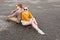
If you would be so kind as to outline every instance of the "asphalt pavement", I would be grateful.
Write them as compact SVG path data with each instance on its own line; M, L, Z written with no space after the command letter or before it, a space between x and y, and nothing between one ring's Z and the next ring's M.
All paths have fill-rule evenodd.
M0 40L60 40L60 0L1 0L0 3ZM24 6L28 6L31 12L36 19L38 23L39 28L45 32L45 35L42 35L37 32L34 28L29 29L31 30L26 30L25 27L22 26L22 25L14 23L14 22L9 21L9 22L5 20L6 16L8 16L12 10L13 10L17 7L14 6L18 3L22 3L24 8Z

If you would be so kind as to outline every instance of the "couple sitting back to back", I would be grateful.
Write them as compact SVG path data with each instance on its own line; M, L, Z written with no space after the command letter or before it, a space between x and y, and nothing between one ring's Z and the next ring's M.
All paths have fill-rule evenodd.
M16 7L17 9L12 12L12 14L7 17L7 20L11 20L17 23L20 23L21 21L22 25L30 25L31 24L33 28L37 30L38 32L38 33L42 34L46 34L40 29L39 30L38 24L36 20L33 16L29 10L29 8L28 7L24 7L22 10L22 4L17 4Z

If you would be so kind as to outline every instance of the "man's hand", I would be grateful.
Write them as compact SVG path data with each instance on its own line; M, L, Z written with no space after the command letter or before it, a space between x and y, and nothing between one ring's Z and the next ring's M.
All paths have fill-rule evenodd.
M18 23L20 23L20 21L15 21Z

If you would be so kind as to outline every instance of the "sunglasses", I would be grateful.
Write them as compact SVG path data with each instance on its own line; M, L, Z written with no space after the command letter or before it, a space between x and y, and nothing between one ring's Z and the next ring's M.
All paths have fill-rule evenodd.
M27 10L29 9L25 9L23 10Z

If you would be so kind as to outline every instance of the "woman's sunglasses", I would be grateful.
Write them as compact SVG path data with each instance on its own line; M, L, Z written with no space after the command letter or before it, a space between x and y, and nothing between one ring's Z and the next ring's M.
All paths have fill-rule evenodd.
M23 10L27 10L29 9L25 9Z

